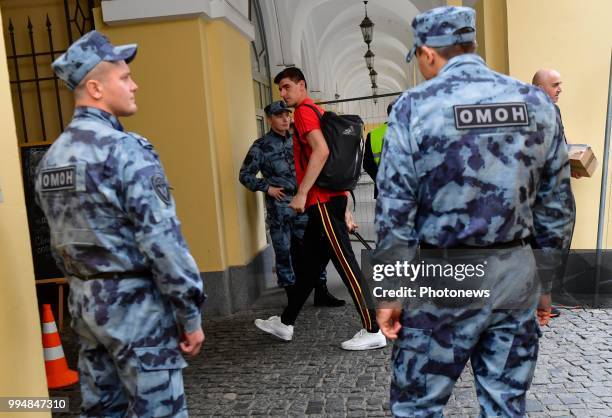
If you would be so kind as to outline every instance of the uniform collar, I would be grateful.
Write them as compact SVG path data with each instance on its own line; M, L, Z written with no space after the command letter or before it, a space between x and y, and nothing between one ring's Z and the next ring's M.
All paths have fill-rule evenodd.
M275 132L274 130L270 129L267 135L269 136L278 137L276 138L286 139L290 138L290 136L289 132L284 136L281 135Z
M117 118L113 115L101 109L93 107L80 106L75 108L73 118L82 118L95 119L106 125L110 126L115 129L120 131L124 131L123 127Z
M470 53L466 54L462 54L451 58L446 64L439 72L438 75L440 75L453 69L461 66L468 65L486 66L485 62L481 57L476 54Z

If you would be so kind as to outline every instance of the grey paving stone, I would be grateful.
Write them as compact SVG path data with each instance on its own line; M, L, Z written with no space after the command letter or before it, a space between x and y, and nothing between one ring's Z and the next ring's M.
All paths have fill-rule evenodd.
M526 412L539 412L543 411L543 407L541 403L535 400L529 399L526 402Z
M557 396L548 394L542 395L538 394L537 396L542 404L547 406L554 405L562 405L563 403Z
M237 399L238 395L235 393L233 393L229 392L231 393L226 393L223 395L223 399L227 400L231 400L232 401Z
M572 395L559 395L559 399L561 400L563 404L568 405L582 404L581 400L577 397Z
M306 409L306 414L318 414L322 412L323 408L323 402L317 401L310 401Z
M592 410L604 410L609 409L609 405L604 404L606 403L600 403L594 402L588 404L588 408ZM609 411L610 414L612 414L612 411Z
M562 411L569 412L569 406L567 405L562 404L560 405L551 405L547 406L547 408L551 413L558 413L559 411L564 412Z
M392 346L369 352L348 352L340 349L339 343L351 337L360 326L352 306L336 309L313 308L308 301L296 325L294 339L291 343L282 343L266 336L254 328L252 319L277 314L284 302L284 295L272 307L256 308L226 318L207 320L204 326L207 338L202 353L189 361L190 366L184 370L185 389L191 417L248 416L311 417L373 417L392 416L389 410L390 358ZM553 319L540 340L540 349L537 368L527 402L528 416L532 418L571 416L590 417L612 417L612 309L595 315L588 311L564 311L561 317ZM479 412L470 364L455 385L444 414L448 417L475 417ZM72 412L55 416L77 416L80 399L80 390L76 387L50 391L50 396L68 396ZM76 338L69 329L61 335L69 367L76 368L77 353Z

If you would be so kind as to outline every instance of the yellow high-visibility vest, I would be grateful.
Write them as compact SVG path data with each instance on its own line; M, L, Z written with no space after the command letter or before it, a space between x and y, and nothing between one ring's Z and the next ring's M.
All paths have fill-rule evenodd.
M379 165L383 144L384 136L387 129L387 123L385 123L370 131L370 144L375 163Z

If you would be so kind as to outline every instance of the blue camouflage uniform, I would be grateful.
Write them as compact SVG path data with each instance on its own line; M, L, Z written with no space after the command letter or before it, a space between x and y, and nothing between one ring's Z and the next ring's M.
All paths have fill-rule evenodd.
M69 306L73 327L79 337L79 370L82 400L82 416L93 417L186 417L187 413L181 371L187 365L178 347L181 332L191 333L201 328L201 307L205 298L199 270L182 236L173 198L159 157L152 144L137 134L125 131L116 117L98 108L77 107L70 123L42 159L36 175L36 197L50 225L52 250L57 263L68 279L70 287ZM103 35L93 30L75 42L53 65L56 74L73 90L84 76L101 61L130 61L136 52L136 45L113 47Z
M414 260L418 248L471 249L473 255L488 264L487 279L505 288L520 287L536 280L534 255L527 242L531 236L542 249L558 250L567 247L574 214L570 187L568 158L554 106L545 93L539 89L493 71L475 53L452 57L435 77L403 93L390 114L377 181L379 192L376 209L377 245L375 260ZM539 329L534 316L538 292L517 309L499 309L499 299L476 309L472 306L442 307L426 301L412 310L410 300L401 317L402 326L392 354L393 371L390 398L392 414L404 417L440 417L456 381L467 362L471 359L482 416L525 416L525 396L532 379L537 357ZM419 14L412 23L415 45L407 59L413 58L416 46L440 47L475 40L475 15L473 9L461 7L441 7ZM467 27L474 30L465 34L455 34L456 30ZM484 252L497 246L502 249L490 256Z
M283 287L293 285L296 280L292 265L292 253L296 257L297 246L301 245L308 220L307 213L298 214L288 206L297 189L292 139L289 133L284 137L271 129L267 134L255 141L250 148L245 158L239 173L239 180L245 187L254 192L261 191L265 194L266 216L276 260L276 271L278 286ZM267 194L268 186L282 187L286 197L279 201ZM289 111L285 104L280 102L273 102L270 106L277 104L278 108L273 110ZM326 271L323 267L320 279L320 283L326 283ZM257 177L258 173L262 174L261 178Z

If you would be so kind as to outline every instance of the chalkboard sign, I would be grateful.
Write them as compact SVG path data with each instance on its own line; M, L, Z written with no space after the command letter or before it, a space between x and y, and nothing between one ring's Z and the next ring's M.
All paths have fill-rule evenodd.
M52 256L50 246L50 233L47 221L40 207L36 204L35 197L35 178L36 170L42 158L51 144L44 144L30 145L26 144L21 146L21 159L25 197L30 236L35 277L38 280L42 279L59 278L64 276L57 266Z

